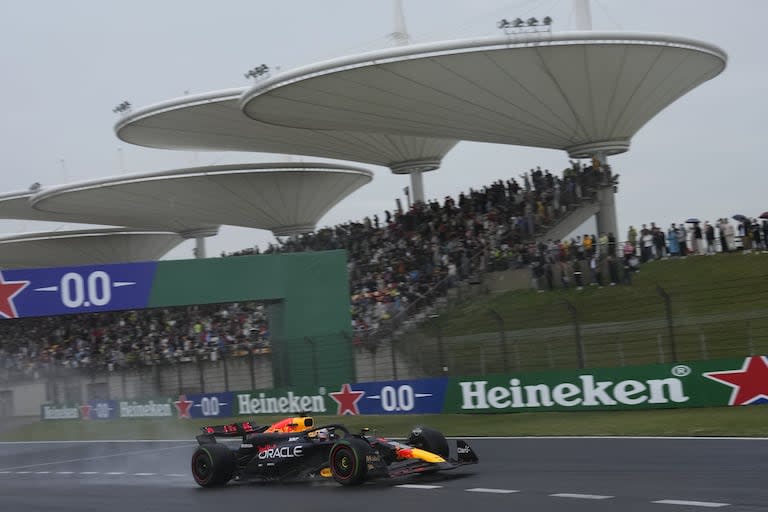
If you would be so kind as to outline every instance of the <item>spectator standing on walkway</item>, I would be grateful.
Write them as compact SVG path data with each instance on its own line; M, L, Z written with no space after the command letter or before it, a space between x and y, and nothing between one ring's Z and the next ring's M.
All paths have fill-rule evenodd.
M718 231L720 242L721 248L721 252L725 253L729 252L729 248L728 243L726 236L726 218L722 218L718 220Z
M652 257L653 240L653 236L650 230L644 227L642 231L641 242L642 245L641 260L644 263L648 262Z
M692 244L691 249L691 253L694 255L703 253L703 237L701 228L699 223L694 223L693 234L691 241Z
M667 232L667 237L668 249L670 256L680 256L680 246L677 237L677 231L676 227L673 222Z
M715 231L713 226L706 220L704 229L705 231L705 237L707 245L706 252L708 255L716 253L715 240Z
M632 226L630 226L628 232L627 237L627 241L632 244L633 248L636 250L637 246L637 242L638 234L636 229Z
M684 224L680 222L677 232L677 237L678 243L680 250L680 254L682 257L686 257L688 253L687 238L687 231Z

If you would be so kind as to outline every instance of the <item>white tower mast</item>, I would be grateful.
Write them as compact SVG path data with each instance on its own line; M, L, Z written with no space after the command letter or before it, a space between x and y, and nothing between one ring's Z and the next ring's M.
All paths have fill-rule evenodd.
M402 0L394 0L394 31L390 34L390 38L394 41L395 45L400 46L404 46L410 44L410 37L407 31L403 9L403 4Z
M576 28L577 31L588 31L592 30L592 22L590 6L590 0L573 0L573 4Z

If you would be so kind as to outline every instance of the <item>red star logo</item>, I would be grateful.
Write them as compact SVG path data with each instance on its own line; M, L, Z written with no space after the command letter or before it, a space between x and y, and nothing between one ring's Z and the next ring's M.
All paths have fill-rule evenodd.
M728 405L748 405L762 399L768 400L768 359L763 356L752 356L745 359L742 369L704 373L703 376L710 379L732 387L733 389Z
M91 406L87 404L84 404L79 406L80 411L81 419L85 420L89 420L90 416Z
M13 298L17 295L29 285L31 281L5 281L1 271L0 274L0 314L6 318L19 318Z
M337 415L359 415L360 413L357 403L365 393L364 391L352 391L350 384L344 384L339 392L333 392L329 394L333 400L337 402L338 406L337 411Z
M187 399L186 395L180 395L178 401L175 401L174 404L177 409L178 413L178 418L191 418L190 409L194 402Z

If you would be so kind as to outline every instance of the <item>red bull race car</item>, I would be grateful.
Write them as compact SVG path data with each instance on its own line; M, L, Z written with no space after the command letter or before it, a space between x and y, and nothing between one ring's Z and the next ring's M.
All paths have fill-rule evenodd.
M403 477L453 469L478 462L478 457L469 445L461 440L456 440L456 458L450 458L449 444L441 432L425 427L415 427L404 443L370 435L368 429L353 434L341 424L315 425L313 417L301 416L286 419L271 425L258 426L248 422L205 427L196 438L199 444L192 456L191 465L192 474L196 483L203 487L222 486L231 481L307 479L332 479L343 485L359 485L374 479ZM240 446L236 448L218 442L216 438L230 438L241 437Z

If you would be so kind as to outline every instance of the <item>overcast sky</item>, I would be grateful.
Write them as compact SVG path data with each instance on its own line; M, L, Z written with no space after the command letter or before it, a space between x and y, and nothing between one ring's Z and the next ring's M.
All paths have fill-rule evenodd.
M1 193L26 189L35 181L45 186L130 172L145 172L193 165L285 160L285 155L229 153L198 153L145 149L124 144L115 137L113 107L125 99L138 107L190 93L248 85L242 73L261 63L285 69L325 59L393 45L386 35L393 31L393 2L389 0L291 0L279 2L252 0L133 0L129 2L96 0L0 0L0 126L2 181ZM630 224L680 222L693 215L707 221L739 213L755 217L768 209L768 181L762 149L766 141L768 69L764 46L764 28L768 13L768 2L761 0L729 2L705 0L591 0L593 29L656 32L697 38L721 46L730 58L725 72L677 101L639 130L628 153L610 159L615 171L622 176L616 205L622 237ZM572 0L404 0L407 27L414 43L497 34L496 22L501 18L553 16L555 31L574 30ZM469 142L462 142L445 157L441 170L425 175L426 197L441 197L514 176L537 165L559 172L569 164L566 152ZM367 166L376 172L375 180L343 201L321 220L319 228L391 209L409 180L381 167ZM219 236L208 240L208 255L269 243L274 237L267 231L223 227ZM0 232L9 233L71 228L65 224L0 220ZM193 243L189 240L170 253L169 258L191 258Z

